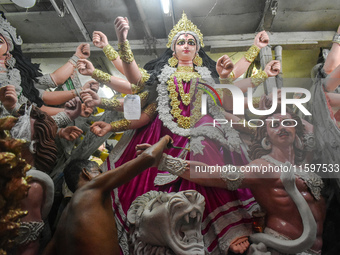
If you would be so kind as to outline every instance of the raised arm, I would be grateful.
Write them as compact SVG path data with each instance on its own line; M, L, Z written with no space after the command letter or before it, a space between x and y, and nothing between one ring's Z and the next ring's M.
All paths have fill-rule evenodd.
M339 65L326 77L325 84L325 89L329 92L334 91L340 84L340 65ZM339 55L339 60L340 58L340 53Z
M324 64L324 66L323 68L326 73L329 74L337 67L340 65L340 24L339 26L336 33L335 34L332 41L333 43L330 51Z
M265 31L261 31L255 36L254 43L251 47L241 59L235 64L233 72L234 76L234 78L238 78L239 77L244 73L245 73L250 65L255 59L259 53L261 49L268 45L269 41L269 37L267 33Z
M279 74L280 69L281 67L280 62L276 60L273 60L268 63L263 71L259 71L258 73L254 75L250 78L240 80L235 82L234 85L241 89L243 93L247 92L248 88L251 87L256 87L263 83L268 77L273 77ZM231 93L228 89L224 89L223 92L223 106L225 110L229 111L233 109L233 98ZM228 81L220 80L221 83L229 83Z
M94 46L95 46L102 49L107 58L111 61L118 71L124 75L124 71L122 61L117 51L115 51L113 47L109 44L108 40L105 34L99 31L94 31L93 34L93 42Z
M130 27L129 26L129 22L127 18L119 17L117 17L114 23L115 25L115 29L118 40L118 52L121 59L124 71L124 73L126 77L130 83L138 85L142 79L142 74L139 69L137 63L135 62L133 54L131 50L129 42L127 39L128 31Z
M64 84L68 78L72 75L76 66L78 59L87 59L90 55L90 45L88 44L82 43L77 47L76 52L70 59L69 61L59 68L52 73L50 75L52 79L57 86L60 85Z
M134 90L134 88L132 84L131 84L127 81L121 78L113 76L100 70L94 68L93 64L89 61L84 59L80 59L79 61L78 59L77 65L79 72L83 75L90 76L97 81L105 84L112 88L112 89L121 93L128 94L132 94Z

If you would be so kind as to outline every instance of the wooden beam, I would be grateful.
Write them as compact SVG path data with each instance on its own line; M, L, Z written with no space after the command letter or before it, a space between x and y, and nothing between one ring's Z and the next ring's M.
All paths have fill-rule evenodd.
M335 31L316 31L314 32L285 32L271 33L269 34L270 40L270 46L280 45L285 49L303 49L330 46ZM208 36L204 38L205 46L206 44L205 50L209 51L212 53L221 52L242 51L246 51L253 43L255 34L241 34L237 35L215 36ZM53 53L66 53L70 52L74 53L76 48L82 42L74 42L70 43L46 43L31 44L27 43L22 45L22 49L24 53L32 54ZM135 54L143 54L145 49L144 40L130 40L131 49L133 50ZM167 38L162 39L157 39L156 44L156 50L162 50L166 49ZM103 50L97 48L90 42L92 52L98 52ZM111 42L109 43L117 50L117 42Z

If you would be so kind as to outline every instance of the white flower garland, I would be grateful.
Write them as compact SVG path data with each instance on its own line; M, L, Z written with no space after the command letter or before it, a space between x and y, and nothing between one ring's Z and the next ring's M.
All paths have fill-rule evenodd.
M174 117L171 115L170 100L168 93L167 86L167 82L170 77L177 69L169 66L165 65L162 70L161 74L157 77L161 84L157 86L158 98L157 96L159 118L163 123L164 126L168 128L172 132L180 136L189 137L204 136L214 140L221 141L221 136L214 133L216 132L206 132L208 131L207 127L204 128L200 127L185 129L178 126L176 122L173 121ZM240 145L242 142L239 136L238 132L228 125L223 125L219 128L222 129L227 139L226 141L224 138L222 144L227 145L231 151L235 151L240 152ZM219 107L215 105L209 97L208 103L209 114L215 119L225 119ZM211 73L208 68L204 67L196 67L196 69L200 75L202 79L210 83L213 83L213 79L210 74Z

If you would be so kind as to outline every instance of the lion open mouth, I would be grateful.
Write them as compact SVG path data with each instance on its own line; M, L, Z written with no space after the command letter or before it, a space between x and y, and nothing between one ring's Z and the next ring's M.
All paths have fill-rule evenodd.
M176 195L170 199L169 203L170 209L173 214L172 221L175 223L172 231L175 242L181 250L188 252L196 251L198 255L204 250L203 237L201 233L201 222L204 206L199 202L203 202L200 193L197 197L197 192L193 193L194 192L187 192L180 194Z

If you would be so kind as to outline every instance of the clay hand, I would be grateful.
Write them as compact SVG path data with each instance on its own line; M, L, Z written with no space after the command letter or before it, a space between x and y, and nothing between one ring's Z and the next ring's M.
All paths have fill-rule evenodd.
M94 46L95 46L102 49L103 48L108 45L108 40L105 34L99 31L94 31L93 34L93 42Z
M80 74L84 75L91 76L93 72L95 69L92 63L89 61L85 59L79 59L77 63L77 67Z
M90 89L86 89L86 90L80 92L81 97L83 101L88 107L92 107L92 108L97 106L100 105L101 100L97 93Z
M76 97L72 99L65 103L65 112L69 117L72 120L76 119L80 114L81 112L81 102L79 97Z
M86 43L83 43L81 44L77 47L75 55L79 57L81 59L88 59L86 58L90 57L90 45Z
M0 100L5 108L9 111L9 112L13 110L17 102L17 94L16 96L15 86L11 85L6 85L8 86L2 87L0 89Z
M99 82L98 82L94 80L89 80L91 81L86 82L82 88L82 90L90 89L95 92L97 93L99 89L100 85Z
M81 129L75 126L69 126L65 128L63 128L61 129L58 134L59 134L59 137L63 138L69 141L73 141L79 137L80 137L83 132Z
M273 101L273 94L271 93L268 95L263 94L261 97L259 104L259 109L262 110L266 110L271 108ZM277 104L280 104L281 102L281 89L278 89L277 92Z
M128 30L130 29L128 20L125 16L125 18L121 17L117 17L114 22L115 25L115 29L119 44L127 40Z
M91 132L92 132L96 135L100 137L101 137L112 131L112 128L110 124L102 121L98 121L98 122L93 123L90 128Z
M278 75L280 71L281 67L280 61L276 60L273 60L269 62L265 67L264 71L267 73L268 77L272 77Z
M254 41L254 45L261 49L268 45L269 41L269 37L267 33L264 31L262 31L258 33L255 37Z
M234 67L234 65L231 60L227 55L224 55L218 59L216 65L216 69L221 79L222 78L227 78L232 71Z

